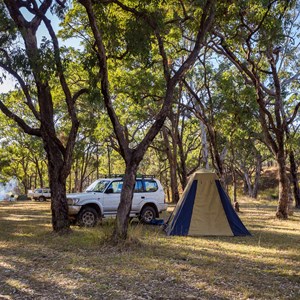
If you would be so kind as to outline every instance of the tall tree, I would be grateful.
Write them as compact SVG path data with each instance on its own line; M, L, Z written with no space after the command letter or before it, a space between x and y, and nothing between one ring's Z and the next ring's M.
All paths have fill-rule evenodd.
M53 0L33 1L4 0L1 4L1 30L0 67L6 72L13 76L18 83L19 88L23 94L18 100L20 104L24 103L29 110L29 117L20 116L7 105L3 95L0 104L0 109L6 116L12 119L27 133L41 138L47 155L50 186L52 194L51 209L53 230L60 233L69 232L68 209L66 198L66 179L70 171L72 160L72 155L79 124L76 113L75 106L76 101L86 90L81 88L74 92L68 81L65 61L55 32L48 16L50 8L63 12L61 6L67 1L57 1L57 5ZM59 116L54 108L65 107L70 124L68 132L63 135L59 134L59 127L61 123L56 120ZM53 91L57 88L50 80L56 76L58 85L61 89L63 96L58 99L53 99ZM45 37L39 42L38 33L43 23L50 38ZM17 42L20 37L24 40L21 44Z
M287 108L285 98L286 92L292 93L291 83L299 77L299 70L287 70L286 63L290 51L294 51L291 46L291 26L297 22L297 7L294 6L294 2L284 1L237 1L230 5L231 16L226 16L225 20L214 33L216 38L213 42L213 48L216 52L225 56L233 63L245 78L246 83L253 85L256 92L256 99L259 111L259 119L266 143L271 150L278 165L279 185L279 199L276 216L285 220L288 216L288 206L290 185L288 180L286 163L287 153L286 143L288 129L295 119L300 106L299 102L294 102Z
M224 155L221 153L226 153L226 145L223 137L220 133L220 128L217 123L217 114L222 111L223 101L220 101L214 94L212 86L216 85L214 81L217 80L216 76L205 55L203 60L199 58L197 66L189 78L185 78L183 81L187 92L188 97L190 100L187 104L187 106L199 120L199 126L205 126L208 138L210 146L210 153L213 167L224 182L225 173L224 162Z
M127 233L129 214L131 206L136 173L139 165L146 151L153 140L162 127L171 109L176 85L187 71L189 70L195 61L204 41L207 31L211 28L215 12L215 1L205 1L203 6L198 6L194 7L192 2L186 1L180 1L171 7L163 1L151 1L147 2L133 1L128 4L124 1L108 1L100 1L93 5L91 0L79 0L86 10L95 41L95 45L94 49L97 54L102 94L107 111L112 123L121 154L126 164L125 175L120 204L118 210L114 235L114 240L124 239L127 237ZM114 91L110 90L109 66L107 61L108 55L104 39L105 34L98 25L96 11L101 9L105 4L108 12L110 8L117 10L130 16L132 21L128 23L131 29L128 41L135 38L134 33L141 39L146 35L146 45L151 45L151 41L154 48L158 49L163 75L165 88L160 108L153 120L152 124L148 129L145 135L140 142L132 146L128 138L126 125L121 124L120 119L114 108L113 97ZM189 38L194 39L194 44L191 51L183 62L179 64L174 72L171 72L170 63L166 42L169 34L179 34L182 38L187 34ZM189 30L185 31L183 26L187 26ZM156 40L156 46L152 43ZM134 51L134 47L130 50Z

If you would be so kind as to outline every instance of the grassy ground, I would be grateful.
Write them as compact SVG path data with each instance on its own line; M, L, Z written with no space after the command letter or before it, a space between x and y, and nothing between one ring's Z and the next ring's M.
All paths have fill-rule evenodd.
M111 222L104 222L104 226L88 229L73 227L73 235L62 237L51 233L50 203L30 202L0 202L0 299L218 299L300 299L300 212L298 211L287 221L280 221L274 218L276 202L256 202L242 199L240 216L253 235L252 237L203 237L199 238L175 237L166 237L159 227L133 224L130 229L130 240L123 245L113 246L106 242L112 231Z

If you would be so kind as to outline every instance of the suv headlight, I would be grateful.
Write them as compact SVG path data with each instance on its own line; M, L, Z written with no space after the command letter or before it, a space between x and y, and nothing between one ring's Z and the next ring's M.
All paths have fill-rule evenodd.
M78 198L67 198L67 201L68 205L75 205L81 200Z

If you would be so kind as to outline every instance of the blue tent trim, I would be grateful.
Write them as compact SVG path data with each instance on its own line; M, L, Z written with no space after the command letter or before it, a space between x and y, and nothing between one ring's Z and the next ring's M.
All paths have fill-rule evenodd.
M187 197L183 200L183 204L174 217L174 219L171 223L175 224L173 228L171 228L169 235L181 235L185 236L188 235L191 220L194 204L197 188L197 182L198 181L194 180L189 191L186 196Z
M235 236L242 236L251 235L250 233L243 224L235 211L232 206L228 196L223 189L219 180L216 180L216 183L220 197L224 210L228 220L229 224L234 235Z

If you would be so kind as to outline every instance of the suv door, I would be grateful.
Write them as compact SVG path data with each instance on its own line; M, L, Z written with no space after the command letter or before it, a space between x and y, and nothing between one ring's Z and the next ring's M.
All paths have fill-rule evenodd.
M142 201L143 203L145 199L144 187L143 189L143 184L142 180L136 180L134 192L132 204L132 209L130 210L134 213L139 213L142 205Z
M47 198L48 198L52 197L50 195L50 190L48 189L43 189L42 192L43 196Z
M120 196L123 184L123 181L119 180L120 181L112 181L107 188L104 194L104 202L103 204L104 214L109 215L114 215L118 212L117 211L120 201Z

